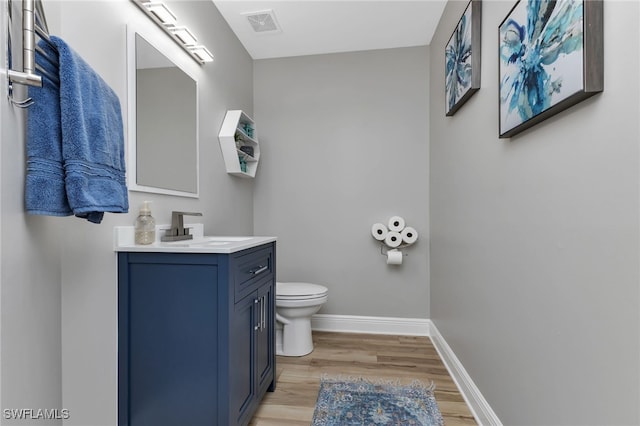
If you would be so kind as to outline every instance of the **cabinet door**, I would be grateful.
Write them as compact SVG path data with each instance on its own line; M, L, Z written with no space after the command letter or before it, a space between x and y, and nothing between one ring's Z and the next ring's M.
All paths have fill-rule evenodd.
M215 265L131 263L128 270L129 281L121 283L120 291L127 302L121 309L120 336L128 351L121 355L120 367L124 382L120 390L121 423L131 426L142 425L212 425L217 417L217 316L215 307L217 287L217 269Z
M255 361L256 367L257 395L261 397L272 382L274 377L273 373L274 365L274 344L275 340L274 319L275 316L274 311L274 289L273 282L271 279L268 283L261 286L258 291L260 322L261 326L256 332L256 352Z
M255 369L253 361L255 343L254 338L255 329L258 324L258 300L255 293L249 295L236 304L230 326L230 360L229 383L230 413L229 424L242 424L243 417L247 415L254 397L255 381Z

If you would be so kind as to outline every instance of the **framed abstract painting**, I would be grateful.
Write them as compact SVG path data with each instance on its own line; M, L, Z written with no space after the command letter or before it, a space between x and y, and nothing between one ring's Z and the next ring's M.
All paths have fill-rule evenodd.
M481 0L471 0L467 6L445 48L445 58L446 116L452 116L480 87L481 43Z
M507 139L603 90L604 79L603 40L603 0L519 0L499 26L499 136Z

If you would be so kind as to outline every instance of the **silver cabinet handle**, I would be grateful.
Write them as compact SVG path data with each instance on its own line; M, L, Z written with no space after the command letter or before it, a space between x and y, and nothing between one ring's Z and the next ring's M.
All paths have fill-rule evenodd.
M257 324L254 327L254 331L260 330L261 328L261 316L258 320ZM256 298L255 300L254 298L254 305L260 304L261 303L260 299Z
M266 325L266 296L263 295L262 297L261 308L262 312L261 313L261 331L263 331L265 329Z
M257 269L253 269L248 272L254 275L257 275L267 270L268 270L268 265L264 266L258 266Z

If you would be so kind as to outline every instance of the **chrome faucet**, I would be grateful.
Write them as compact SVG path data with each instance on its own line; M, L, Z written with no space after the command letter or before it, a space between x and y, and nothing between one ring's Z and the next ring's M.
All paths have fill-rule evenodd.
M194 212L188 212L172 211L172 215L171 228L167 230L164 236L161 236L161 241L173 241L188 240L193 239L193 235L190 234L189 228L184 227L183 215L196 216L202 216L202 213Z

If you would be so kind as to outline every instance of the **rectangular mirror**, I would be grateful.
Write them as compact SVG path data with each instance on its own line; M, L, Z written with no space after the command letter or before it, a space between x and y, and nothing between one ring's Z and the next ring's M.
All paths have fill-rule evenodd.
M198 198L199 194L198 98L198 90L197 81L169 57L169 51L163 52L138 30L128 27L127 32L129 105L129 145L127 166L130 190ZM166 37L163 33L158 37Z

